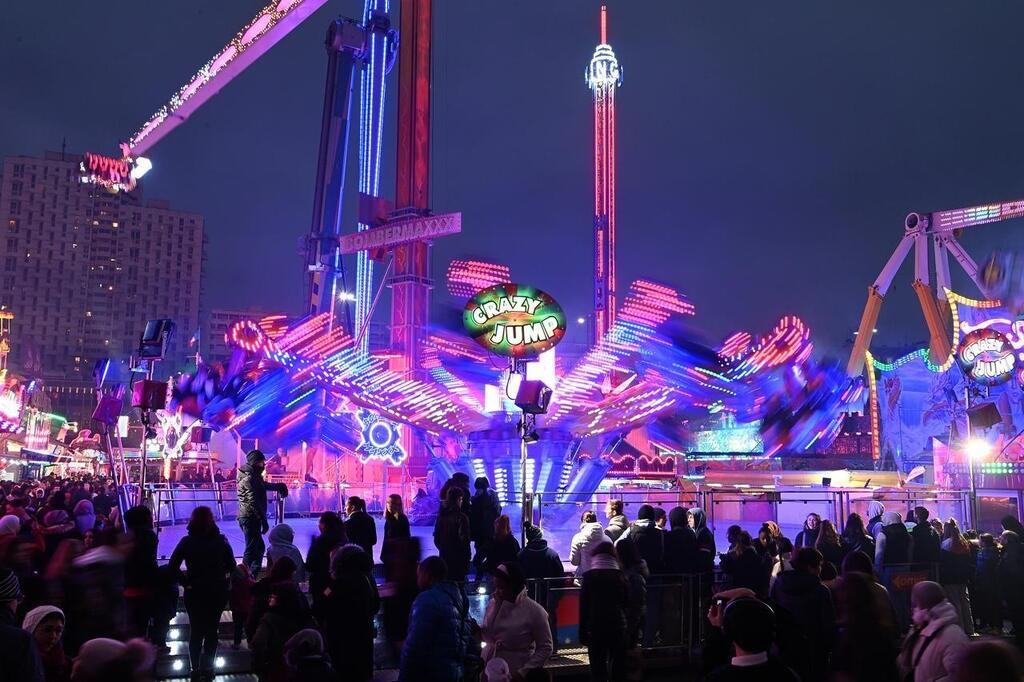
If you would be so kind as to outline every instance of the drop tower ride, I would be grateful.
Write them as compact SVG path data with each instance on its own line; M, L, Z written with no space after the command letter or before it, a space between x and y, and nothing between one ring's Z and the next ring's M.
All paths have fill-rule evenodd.
M600 15L601 42L596 48L585 74L586 82L593 94L594 106L595 203L594 208L594 292L593 343L599 341L610 329L614 321L616 310L615 217L615 90L622 84L622 71L607 38L607 8L602 5Z

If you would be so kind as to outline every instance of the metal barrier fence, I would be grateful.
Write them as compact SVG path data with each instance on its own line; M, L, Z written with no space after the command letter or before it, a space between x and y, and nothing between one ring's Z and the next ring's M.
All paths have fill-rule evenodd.
M153 511L154 521L158 533L161 526L165 524L175 525L181 519L187 519L195 508L203 505L210 506L218 520L236 517L238 504L237 495L235 489L225 490L219 484L215 487L160 486L146 486L145 495ZM268 512L272 512L275 523L283 523L285 516L284 503L285 499L268 490Z
M647 580L646 607L642 645L645 650L678 649L693 651L701 640L706 603L702 596L702 576L689 574L651 575ZM577 650L586 648L579 640L580 588L572 577L561 578L533 579L527 581L528 594L548 611L555 650Z

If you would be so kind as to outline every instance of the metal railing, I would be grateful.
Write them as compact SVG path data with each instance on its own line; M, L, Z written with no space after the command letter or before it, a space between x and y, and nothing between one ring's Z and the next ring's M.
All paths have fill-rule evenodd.
M642 646L644 650L657 650L680 649L693 652L701 641L705 604L702 598L702 581L708 578L691 574L664 574L651 576L647 579L646 598L646 614L643 625ZM527 581L527 592L548 612L555 651L586 648L579 640L580 587L570 575L563 578L532 579Z
M205 505L213 507L218 520L234 517L237 511L237 494L233 487L226 489L221 483L210 487L207 483L206 486L193 487L183 486L149 485L144 488L146 501L151 505L157 533L163 525L175 525L181 519L186 519L197 506ZM272 491L268 491L268 511L272 511L275 524L284 522L284 499Z

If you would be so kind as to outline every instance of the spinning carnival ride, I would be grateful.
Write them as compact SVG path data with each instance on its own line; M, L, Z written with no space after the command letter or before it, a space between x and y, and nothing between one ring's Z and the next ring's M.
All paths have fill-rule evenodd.
M308 316L292 322L276 319L237 323L228 334L235 353L227 366L201 366L175 383L170 409L192 422L254 438L273 434L280 444L314 440L337 452L398 465L409 450L425 447L438 467L470 464L476 473L488 473L505 491L521 489L517 468L502 469L500 462L519 457L506 367L498 367L465 335L426 325L429 245L424 239L396 245L392 251L392 349L383 355L368 352L365 332L376 301L370 251L358 252L354 319L335 310L345 275L341 257L342 209L352 84L360 73L359 188L369 209L360 211L359 232L381 222L380 177L385 77L393 61L398 37L390 25L388 0L367 0L362 22L334 20L327 37L329 59L312 226L307 246ZM759 431L765 458L781 451L801 451L826 445L837 433L844 411L860 399L860 381L811 359L810 331L797 317L786 317L765 337L736 333L715 349L700 345L679 329L682 320L695 316L695 307L673 288L646 281L634 282L619 307L615 279L615 128L614 95L622 74L607 38L607 18L602 8L602 38L586 74L595 102L595 336L593 345L573 365L559 364L552 350L526 371L542 377L555 390L549 411L539 425L525 489L585 494L596 489L625 433L644 428L653 447L670 453L687 450L689 424L719 413ZM430 0L402 0L397 205L404 215L423 216L426 206L429 160ZM140 156L321 5L325 0L283 0L269 4L125 144L126 156ZM477 261L455 261L447 271L450 293L463 300L485 287L512 280L507 266Z

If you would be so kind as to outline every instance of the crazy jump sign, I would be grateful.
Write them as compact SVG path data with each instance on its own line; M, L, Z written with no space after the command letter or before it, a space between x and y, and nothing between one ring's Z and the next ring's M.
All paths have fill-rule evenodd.
M490 287L479 292L467 303L463 316L464 326L468 334L487 350L498 355L515 358L532 358L553 347L563 339L566 329L566 320L563 310L551 296L536 288L520 284L507 283Z
M1015 378L1019 386L1024 383L1024 319L1019 319L996 301L976 301L953 295L953 300L957 305L954 317L958 326L954 329L954 336L959 342L954 352L957 363L970 379L984 386L998 386Z

